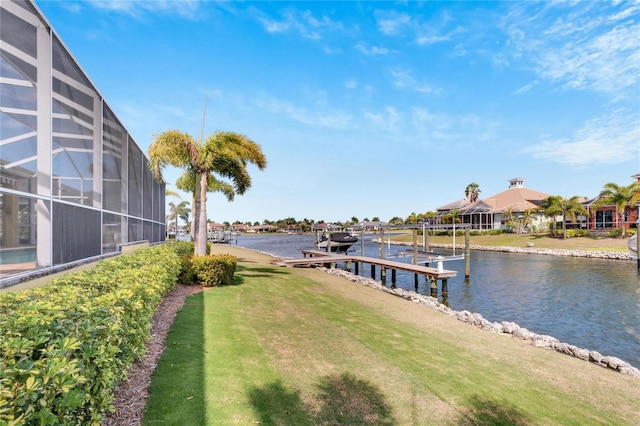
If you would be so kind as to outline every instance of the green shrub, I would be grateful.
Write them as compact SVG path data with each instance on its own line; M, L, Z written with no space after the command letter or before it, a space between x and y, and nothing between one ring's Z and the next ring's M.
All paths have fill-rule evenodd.
M69 274L43 287L16 293L0 294L0 424L90 424L99 425L106 412L112 408L113 389L126 375L126 371L133 361L144 353L146 341L150 338L151 320L164 295L175 285L180 268L179 257L168 244L145 249L103 261L91 270Z
M587 237L590 235L588 230L584 229L568 229L567 231L566 229L566 234L567 238L582 237Z
M225 254L213 256L194 256L191 261L193 270L196 276L196 281L205 287L213 287L217 286L228 285L232 283L236 267L237 259L233 256Z
M612 230L608 233L609 237L618 237L622 236L622 228L616 228Z
M178 276L178 282L185 285L193 285L198 283L196 272L193 268L192 259L194 252L195 244L192 242L179 241L179 242L172 243L176 252L179 256L181 265L180 272ZM210 244L207 244L207 255L209 255L211 248Z

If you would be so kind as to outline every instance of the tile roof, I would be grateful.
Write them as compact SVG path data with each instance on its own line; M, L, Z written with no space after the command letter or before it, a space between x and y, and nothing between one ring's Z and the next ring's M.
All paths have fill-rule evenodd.
M487 198L480 199L463 210L470 210L482 203L488 207L491 212L504 212L511 208L514 211L524 211L533 208L538 208L543 200L551 195L522 187L513 187Z

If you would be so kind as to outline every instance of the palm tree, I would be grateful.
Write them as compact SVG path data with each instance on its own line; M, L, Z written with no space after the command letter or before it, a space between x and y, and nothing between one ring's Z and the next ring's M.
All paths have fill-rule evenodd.
M558 196L550 196L543 200L542 199L541 208L544 212L545 217L553 217L553 236L555 237L557 234L557 216L561 214L562 210L561 203L562 197Z
M617 218L621 218L621 223L622 231L621 236L623 239L626 235L626 211L627 207L633 208L640 200L640 182L636 181L628 186L621 186L614 183L608 183L604 185L604 189L600 192L598 201L594 203L596 207L600 207L604 205L611 204L615 205Z
M176 185L179 189L192 194L192 204L191 211L192 217L196 217L195 206L196 208L196 197L195 199L197 177L193 169L186 169L183 173L176 181ZM219 181L213 175L209 175L209 179L207 187L207 192L222 192L226 197L229 202L234 201L235 193L233 186L225 182ZM190 234L195 236L195 221L192 221L190 228Z
M177 227L177 220L178 218L183 221L187 226L189 222L189 215L191 211L189 207L189 202L187 201L182 201L175 207L176 229Z
M158 135L149 147L149 166L155 177L162 180L162 171L165 166L169 165L183 169L194 177L195 213L193 217L194 227L193 237L195 242L195 255L206 255L207 237L206 221L207 217L206 205L207 193L211 176L217 175L230 180L229 184L235 194L244 194L251 186L252 182L247 170L247 163L255 164L261 171L266 167L267 161L260 146L246 136L231 132L218 131L207 137L204 142L198 143L191 135L174 130L168 130Z
M506 218L505 224L510 227L515 233L519 233L518 221L518 217L515 213L512 208L508 208L505 212L505 220Z
M560 208L562 213L563 219L562 226L563 224L563 239L566 239L566 225L567 217L571 218L572 222L576 223L576 214L586 214L586 210L583 205L579 201L579 196L573 196L569 199L560 198Z
M476 183L471 183L466 187L465 192L465 198L468 198L472 203L476 201L477 201L478 198L481 191L478 184Z

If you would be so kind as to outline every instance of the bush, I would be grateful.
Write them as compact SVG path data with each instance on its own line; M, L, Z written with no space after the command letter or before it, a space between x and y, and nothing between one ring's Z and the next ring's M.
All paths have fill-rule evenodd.
M91 270L69 274L43 287L16 293L0 294L0 424L88 424L99 425L106 412L112 408L113 392L118 382L125 378L128 367L144 353L150 334L151 320L164 295L175 285L180 267L179 257L168 244L140 250L103 261Z
M232 283L237 263L237 259L233 256L225 254L213 256L194 256L191 260L192 269L196 277L196 281L205 287L215 287L224 285L228 285Z
M622 228L616 228L612 230L608 233L609 237L621 237L622 235Z
M567 238L582 237L588 237L590 234L588 230L584 229L568 229L567 231L566 229L566 234Z

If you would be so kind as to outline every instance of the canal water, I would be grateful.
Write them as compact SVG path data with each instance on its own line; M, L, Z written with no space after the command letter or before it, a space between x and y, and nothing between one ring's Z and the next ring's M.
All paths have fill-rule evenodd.
M444 262L444 268L458 271L458 276L449 280L448 306L456 311L466 310L479 313L490 322L512 321L535 333L550 335L566 343L620 358L640 369L640 277L635 262L495 252L471 251L470 280L464 280L464 261ZM230 243L286 258L299 258L303 249L312 249L314 235L239 235ZM365 235L364 256L380 257L380 245L370 240L378 236ZM414 275L398 271L397 286L414 292ZM396 257L399 251L411 247L384 244L385 257ZM430 295L429 284L420 276L418 293ZM357 242L351 249L357 255L361 255L361 243ZM401 257L393 259L411 263L411 257ZM441 254L448 255L451 251L435 249ZM369 270L360 272L368 277Z

